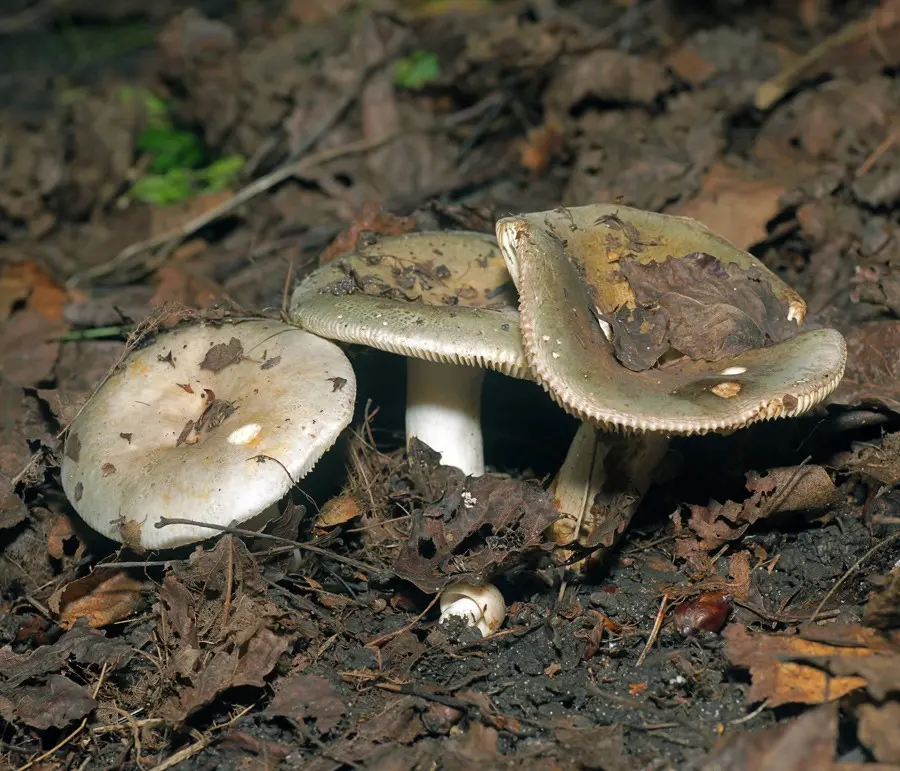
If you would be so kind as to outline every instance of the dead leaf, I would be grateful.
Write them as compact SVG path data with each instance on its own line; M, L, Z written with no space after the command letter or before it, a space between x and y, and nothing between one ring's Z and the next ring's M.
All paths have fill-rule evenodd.
M770 177L754 178L744 171L717 161L709 169L703 181L701 191L694 197L675 209L673 213L694 218L722 236L739 248L746 249L769 238L767 225L782 210L778 200L789 188L798 183L800 179Z
M67 332L68 326L62 319L49 319L42 311L35 308L27 308L15 314L0 327L0 372L3 378L23 387L33 386L49 378L52 374L61 343L54 339Z
M81 617L87 618L89 625L94 628L105 626L129 617L141 606L142 598L143 582L136 580L126 570L114 571L100 569L89 575L71 582L55 592L48 600L49 608L59 615L59 624L64 628L69 628Z
M180 690L177 696L171 699L160 708L160 714L173 724L180 724L196 711L211 703L221 693L231 688L246 686L262 688L266 685L265 677L272 671L281 655L290 647L290 638L278 635L270 629L262 628L242 645L231 645L216 652L195 671L181 674L191 679L191 685Z
M867 644L876 642L875 632L867 632L862 628L850 628L845 638L839 640L835 629L828 630L834 635L834 643L821 642L798 636L751 634L740 624L731 624L722 632L726 643L726 653L731 663L750 668L752 683L746 701L753 703L765 700L769 709L788 703L818 704L835 700L848 693L875 683L855 673L870 659L884 662L897 670L900 659L897 655L883 654ZM815 665L808 664L808 660L815 660ZM878 669L887 671L887 666Z
M77 538L71 519L66 515L57 515L52 519L47 538L47 552L53 558L61 561L66 558L66 546L69 541ZM83 544L79 543L75 556L78 560L85 550Z
M243 350L241 341L237 337L232 337L228 343L220 343L213 346L208 350L203 360L200 364L200 368L217 373L229 366L238 363L241 359L243 355Z
M360 515L359 505L354 497L349 492L329 499L316 517L315 526L321 528L329 528L348 522Z
M379 204L373 200L364 204L358 217L349 225L347 229L337 236L325 250L319 255L319 265L325 264L338 255L354 251L359 243L361 236L365 233L372 233L385 236L400 235L412 232L415 228L415 222L411 218L399 217L383 212Z
M751 732L743 731L732 731L727 734L721 746L713 750L700 768L704 771L716 771L720 769L736 771L806 771L810 769L837 770L832 764L838 737L838 711L836 705L830 704L808 711L793 720Z
M346 711L342 700L337 694L333 686L326 678L315 675L302 674L292 676L281 683L269 707L265 710L265 714L288 717L301 722L308 720L314 721L319 733L326 734L336 729Z
M543 542L542 533L558 516L550 497L538 484L490 475L466 478L458 469L438 465L438 454L416 439L409 444L411 474L418 479L417 487L432 504L413 512L410 534L393 566L394 573L428 592L438 592L451 578L485 580L491 572L510 567ZM444 489L437 495L433 494L435 487Z
M688 505L691 513L688 523L689 528L701 538L701 547L707 551L713 551L725 543L736 540L752 525L760 520L781 512L822 510L832 505L837 501L839 494L826 470L820 466L807 465L795 467L781 467L770 469L764 477L753 471L747 472L746 488L753 494L740 504L729 500L723 504L713 501L707 507Z
M555 154L563 147L563 128L561 123L555 115L549 114L543 124L529 131L526 139L522 142L520 150L520 164L534 175L540 174L548 167Z
M134 654L132 647L123 639L107 639L104 633L91 629L85 620L79 621L52 645L40 647L31 652L16 654L9 645L0 648L0 683L13 689L34 678L41 678L64 669L71 659L81 664L98 666L106 664L110 670L115 670L131 659Z
M859 706L859 718L858 735L860 742L868 748L876 760L885 763L895 763L900 764L900 733L897 729L900 724L900 702L893 701L882 705L864 704Z
M642 263L636 256L628 256L619 260L619 270L634 293L636 308L625 306L603 317L614 329L613 340L617 358L632 371L641 371L651 368L671 349L696 360L715 361L786 339L796 334L796 324L788 319L788 303L774 293L770 284L757 269L744 270L724 263L712 255L699 253L668 257L665 261Z
M5 684L0 685L0 715L11 724L22 723L40 730L52 728L62 729L87 715L97 706L87 686L77 684L64 675L54 674L48 677L45 684L34 686L21 686L13 688Z
M846 332L848 355L845 376L831 398L834 403L857 407L862 405L881 406L900 413L900 321L884 320L855 325Z

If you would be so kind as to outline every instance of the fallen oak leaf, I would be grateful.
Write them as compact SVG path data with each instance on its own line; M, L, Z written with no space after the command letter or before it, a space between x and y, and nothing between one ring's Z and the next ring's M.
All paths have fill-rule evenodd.
M866 646L865 641L875 641L874 631L870 634L860 627L851 629L847 639L839 641L844 644L832 644L806 639L798 635L792 636L761 634L751 634L741 624L731 624L721 633L726 643L725 654L734 665L748 667L753 681L746 698L749 703L765 701L768 709L790 703L819 704L837 699L846 694L869 685L865 677L857 675L832 674L836 663L868 659L879 652L873 648ZM895 655L892 665L896 668L900 660ZM853 664L848 671L854 671L857 665ZM814 659L815 666L806 662Z
M96 628L108 625L127 618L137 611L142 603L143 582L135 579L126 571L109 571L101 570L67 584L55 592L48 600L48 607L59 615L59 623L62 628L69 629L80 618L85 617L91 627Z

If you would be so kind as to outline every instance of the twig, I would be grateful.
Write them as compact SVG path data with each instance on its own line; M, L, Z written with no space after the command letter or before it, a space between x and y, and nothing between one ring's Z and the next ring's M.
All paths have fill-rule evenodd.
M653 645L657 639L664 620L669 598L669 594L664 594L652 629L645 646L636 663L636 666L641 666Z
M323 150L284 164L266 175L250 183L226 201L174 229L128 246L110 260L73 275L67 282L67 287L72 288L87 280L105 276L147 251L164 246L163 260L173 247L198 230L225 215L264 192L286 180L335 159L372 150L406 136L444 131L462 122L458 116L462 115L467 119L478 110L489 109L497 98L492 95L469 108L437 122L431 126L414 129L401 129L378 137L362 139L337 147Z
M206 735L202 737L194 743L183 748L149 770L151 771L164 771L181 763L210 745L213 740L211 733L212 731L228 727L245 715L256 706L257 701L241 710L237 715L224 723L213 725Z
M370 640L364 647L369 648L377 648L394 638L410 630L424 617L437 602L440 597L440 593L437 593L432 599L428 606L409 623L405 626L394 631Z
M837 591L843 583L857 571L867 559L886 546L900 539L900 531L887 537L873 547L864 554L851 566L845 572L823 598L807 622L804 626L809 626L815 621L823 607L828 601Z
M225 595L223 605L222 638L226 634L230 612L232 599L234 572L234 543L232 538L229 538L228 549L228 557L226 573Z
M218 531L246 537L278 541L315 554L338 561L366 572L378 572L378 568L342 555L336 554L325 549L308 543L301 542L275 535L256 531L204 522L183 518L173 518L161 517L155 527L160 528L171 525L190 525L207 528Z
M53 747L42 754L34 758L18 768L16 771L25 771L35 765L42 762L51 756L57 751L71 741L84 730L88 723L88 719L86 716L77 728L65 737ZM109 663L104 663L92 693L92 699L96 699L105 677Z

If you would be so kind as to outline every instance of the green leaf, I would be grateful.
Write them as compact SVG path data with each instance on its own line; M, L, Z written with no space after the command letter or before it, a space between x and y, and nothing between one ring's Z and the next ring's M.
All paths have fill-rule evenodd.
M417 89L441 77L442 71L439 58L435 53L419 50L410 56L398 60L394 72L394 83L399 87L412 90Z
M246 159L242 156L241 155L226 156L215 161L208 166L197 171L197 178L204 182L208 191L221 191L231 186L246 164Z
M195 191L191 173L183 169L170 169L166 174L147 174L136 181L132 186L128 194L130 198L150 204L162 206L179 202L191 197Z
M153 173L162 174L174 169L192 169L201 165L205 158L204 147L199 137L190 132L157 125L149 125L137 139L136 146L139 151L151 154L153 158L148 170Z

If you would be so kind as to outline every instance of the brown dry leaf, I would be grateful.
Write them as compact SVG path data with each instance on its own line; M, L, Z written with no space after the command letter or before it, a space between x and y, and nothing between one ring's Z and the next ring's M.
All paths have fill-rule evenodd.
M839 494L826 470L820 466L779 467L771 469L763 476L754 471L746 472L746 488L753 494L740 504L729 500L724 504L713 501L707 506L688 505L691 513L688 523L689 528L701 538L701 547L708 551L713 551L725 543L736 540L755 522L775 514L783 512L820 510L831 506L838 500Z
M845 333L848 349L848 356L845 376L831 398L834 403L852 406L868 405L885 407L891 410L900 412L900 321L884 320L855 325Z
M191 221L209 212L230 200L233 194L228 189L194 196L179 203L164 207L156 206L150 207L151 216L150 223L150 237L155 237L171 231L176 231Z
M0 531L14 527L23 521L28 514L24 503L15 493L12 487L12 480L27 464L31 455L28 425L22 418L27 412L23 409L24 396L22 388L0 377L0 415L6 416L0 425Z
M722 262L712 255L699 252L644 264L635 256L619 259L619 270L633 293L637 307L622 306L614 313L604 314L604 318L612 326L615 351L620 362L633 371L643 371L653 367L664 354L673 349L695 360L715 361L792 337L796 332L796 324L789 320L788 303L774 293L770 284L757 269L744 270Z
M428 592L437 592L452 578L483 580L492 572L511 567L529 551L539 547L543 543L542 533L558 516L549 495L537 484L489 475L467 479L459 469L438 465L440 456L418 440L412 440L409 450L410 476L425 499L436 502L413 512L410 534L393 566L394 573Z
M302 722L306 720L313 720L319 733L324 734L331 732L337 727L346 711L344 704L332 685L326 678L317 675L301 674L292 676L281 682L270 705L265 711L266 715L283 716Z
M736 771L808 771L815 768L824 771L837 771L832 764L838 737L838 711L835 705L829 704L808 711L791 721L751 732L742 730L729 732L719 747L715 748L700 767L701 771L717 771L724 769Z
M819 704L837 699L846 694L871 684L863 675L835 673L839 662L851 662L849 669L856 672L861 661L871 658L890 661L896 669L900 663L898 657L883 654L868 644L877 643L873 633L860 627L846 629L846 638L838 640L836 627L829 629L834 635L834 643L816 641L797 636L785 636L749 633L746 628L738 624L731 624L722 632L726 643L726 653L731 663L751 669L752 685L747 696L748 703L766 701L769 709L788 703ZM815 666L804 662L814 660Z
M268 628L261 628L242 645L231 644L213 654L209 659L194 659L195 669L191 672L182 672L183 676L189 678L193 685L180 689L178 694L160 707L160 714L173 724L180 724L194 712L211 703L222 692L235 687L248 686L262 688L266 685L265 678L273 669L281 656L290 646L291 638L280 636Z
M315 526L319 528L330 528L350 521L360 515L360 507L354 496L348 493L344 493L329 500L321 509L315 521Z
M15 688L34 678L43 678L67 667L70 659L84 665L100 666L106 664L111 672L133 658L134 651L128 643L120 639L107 639L102 632L91 629L85 621L79 621L50 646L42 646L32 651L20 654L14 653L10 645L0 648L0 685Z
M86 716L97 706L90 694L89 686L77 684L63 675L53 674L46 678L46 683L38 686L21 686L13 688L5 684L0 684L0 715L11 724L22 723L40 730L55 728L61 729Z
M47 534L47 550L50 556L61 561L66 558L66 542L70 539L77 538L72 521L68 516L59 514L53 519ZM83 544L79 543L75 555L76 560L82 556L85 548Z
M672 80L662 64L650 58L630 54L611 48L604 48L587 54L560 68L545 91L547 111L559 115L567 115L573 106L589 98L633 104L652 105L657 98L672 87Z
M67 323L60 319L49 319L41 309L29 307L17 313L0 327L0 376L22 387L33 386L51 376L61 343L54 339L65 333L69 329Z
M773 177L756 179L733 167L717 161L709 169L698 194L675 209L674 213L696 219L725 238L739 248L746 249L768 238L767 224L782 210L778 199L800 179L780 179Z
M129 617L141 606L143 582L136 580L126 570L114 571L100 569L89 575L71 582L55 592L48 600L49 608L59 615L59 625L64 628L70 628L80 617L85 617L91 627L97 628L111 624Z
M900 764L900 732L898 728L900 724L900 702L893 701L882 705L866 704L861 705L859 709L859 716L858 735L859 739L871 752L877 761Z
M337 236L325 250L319 255L319 265L324 264L332 260L335 256L355 250L363 233L372 233L385 236L401 235L412 232L415 228L415 222L412 218L400 217L384 213L378 203L374 201L370 201L364 204L358 217L349 225L347 229Z
M520 162L522 166L536 176L548 167L555 153L563 146L563 128L559 119L554 114L549 114L542 125L531 129L520 147Z
M243 351L242 344L238 338L232 337L228 343L220 343L213 346L209 349L200 364L200 369L202 369L217 373L229 366L238 363L243 356Z

